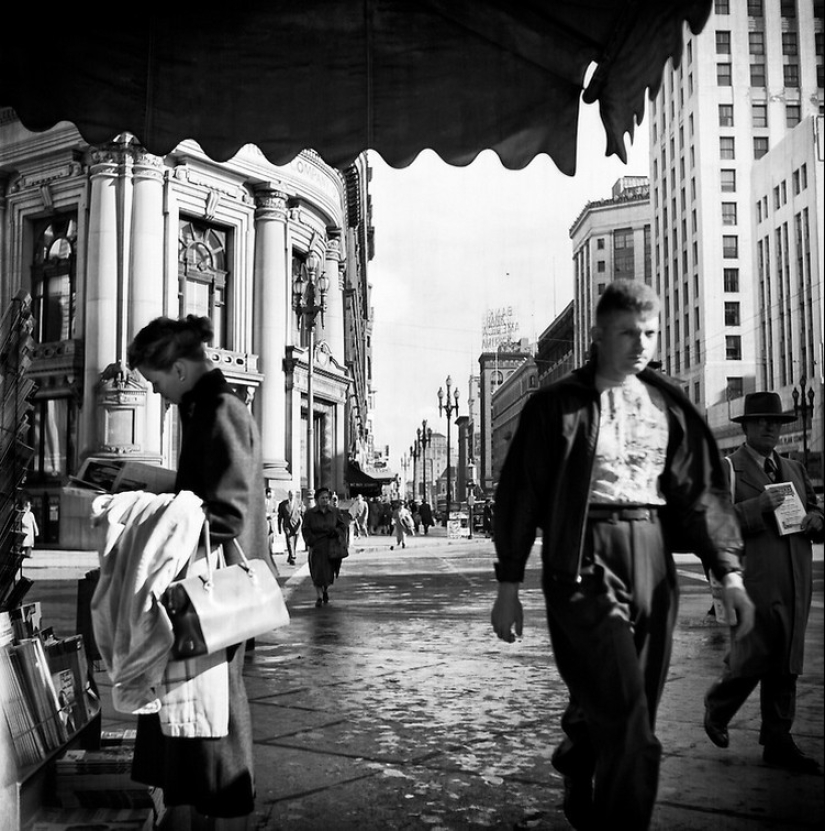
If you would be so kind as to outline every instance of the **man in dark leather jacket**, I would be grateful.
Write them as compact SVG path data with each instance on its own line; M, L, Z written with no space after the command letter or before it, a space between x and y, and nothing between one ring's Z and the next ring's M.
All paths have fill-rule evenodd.
M724 585L724 602L738 618L737 637L744 635L753 624L753 607L743 588L739 560L742 542L716 445L704 421L675 382L647 368L657 346L659 302L655 293L641 282L618 280L608 285L597 308L592 361L534 395L526 405L508 453L496 494L495 539L499 588L491 619L496 635L509 642L522 633L523 613L517 593L538 528L542 533L543 586L555 661L571 697L561 723L566 736L552 757L565 782L565 813L575 828L606 828L618 820L626 829L648 828L656 796L661 747L654 733L656 711L668 669L677 607L677 584L672 550L693 551Z

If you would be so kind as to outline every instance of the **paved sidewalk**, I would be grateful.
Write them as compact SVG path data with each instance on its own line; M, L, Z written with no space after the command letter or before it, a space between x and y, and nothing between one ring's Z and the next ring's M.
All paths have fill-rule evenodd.
M291 626L261 638L247 655L245 675L253 720L258 794L253 830L336 831L469 831L473 829L567 829L561 809L562 783L550 764L550 754L559 737L558 720L567 697L552 662L538 577L538 557L532 557L522 593L526 617L524 638L511 646L495 640L489 628L489 611L495 588L491 567L493 550L489 540L447 540L441 528L428 537L415 537L404 551L391 550L389 536L356 541L333 588L329 607L316 609L303 553L293 568L281 554L275 557L292 615ZM731 725L731 748L722 751L708 742L701 725L704 691L720 669L726 642L725 630L708 617L708 590L691 554L676 558L685 581L672 663L656 729L665 749L653 829L680 831L820 828L825 815L822 777L788 773L763 765L758 742L758 696L752 696ZM823 596L820 576L808 632L805 675L801 677L795 734L801 746L823 763ZM94 553L37 552L32 567L35 579L72 580L97 562ZM113 711L105 672L99 672L106 727L129 726L133 719Z

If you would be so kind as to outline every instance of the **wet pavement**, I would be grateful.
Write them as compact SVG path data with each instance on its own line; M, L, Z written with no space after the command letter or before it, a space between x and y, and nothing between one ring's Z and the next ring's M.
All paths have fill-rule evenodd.
M539 585L538 556L533 556L521 595L525 610L525 637L510 646L494 638L488 619L495 589L489 540L447 540L440 529L429 537L415 537L404 551L391 550L388 536L356 541L325 606L317 608L302 552L295 568L276 558L292 619L290 626L257 639L254 651L247 652L245 676L253 717L258 798L252 829L275 829L428 829L568 829L561 808L561 780L549 763L567 694L553 666ZM652 829L819 829L825 816L823 777L791 773L764 766L758 742L758 695L752 696L731 724L731 748L720 751L702 732L703 693L719 671L725 650L725 632L707 613L711 601L696 558L678 557L682 596L672 664L659 715L658 734L664 748L659 794ZM800 678L795 735L801 747L823 763L823 612L822 547L817 552L814 608L808 630L805 674ZM67 635L74 629L76 578L97 562L94 555L38 552L26 573L37 581L27 599L42 599L44 623ZM105 672L96 673L103 694L104 728L132 725L133 718L113 712Z

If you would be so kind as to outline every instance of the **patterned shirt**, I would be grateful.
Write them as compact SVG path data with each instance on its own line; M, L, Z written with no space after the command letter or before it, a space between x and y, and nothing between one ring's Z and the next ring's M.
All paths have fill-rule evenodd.
M668 422L665 402L659 391L645 384L635 376L629 376L622 384L610 387L602 392L599 434L591 482L590 499L592 503L628 503L653 505L666 503L659 488L659 478L665 467L668 438Z

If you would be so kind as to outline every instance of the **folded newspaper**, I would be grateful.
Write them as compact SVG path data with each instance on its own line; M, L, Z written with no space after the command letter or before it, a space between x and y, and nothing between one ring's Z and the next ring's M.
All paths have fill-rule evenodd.
M807 513L793 482L780 482L764 486L767 491L778 492L784 496L784 500L774 511L780 535L784 535L801 532L801 523Z

